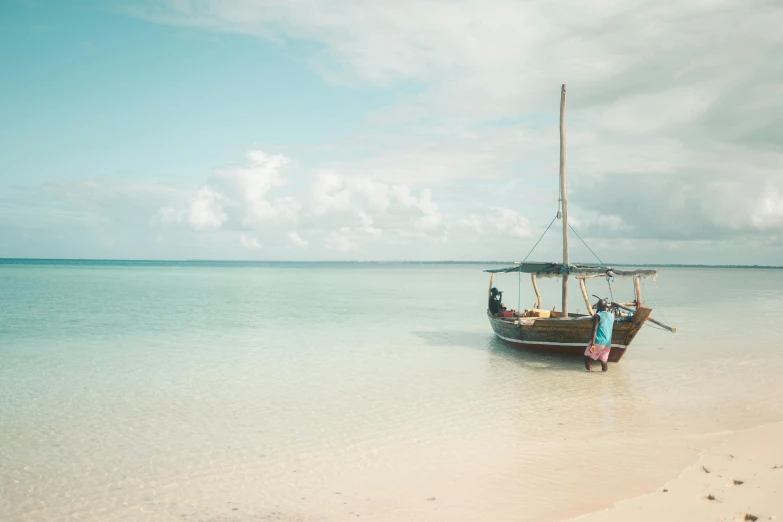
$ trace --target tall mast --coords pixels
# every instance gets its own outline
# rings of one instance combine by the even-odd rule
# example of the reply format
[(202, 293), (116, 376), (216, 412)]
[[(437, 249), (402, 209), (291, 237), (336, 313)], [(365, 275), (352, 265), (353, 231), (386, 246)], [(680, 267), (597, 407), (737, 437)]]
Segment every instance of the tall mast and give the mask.
[[(569, 264), (568, 247), (568, 223), (567, 200), (566, 159), (566, 126), (565, 121), (566, 99), (566, 84), (562, 84), (561, 91), (560, 118), (560, 192), (563, 227), (563, 264), (566, 270)], [(568, 317), (568, 275), (564, 273), (562, 279), (562, 311), (564, 317)]]

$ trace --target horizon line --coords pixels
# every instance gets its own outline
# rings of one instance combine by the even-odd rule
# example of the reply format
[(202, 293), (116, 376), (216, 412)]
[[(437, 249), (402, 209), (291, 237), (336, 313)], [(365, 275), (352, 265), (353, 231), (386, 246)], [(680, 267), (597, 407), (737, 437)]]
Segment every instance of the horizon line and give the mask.
[[(450, 260), (253, 260), (231, 259), (145, 259), (123, 258), (39, 258), (17, 257), (0, 257), (0, 264), (8, 264), (16, 262), (75, 262), (98, 263), (102, 262), (123, 263), (270, 263), (304, 263), (308, 264), (325, 263), (384, 264), (507, 264), (511, 265), (518, 262), (499, 260), (472, 260), (468, 261)], [(732, 268), (748, 268), (783, 269), (783, 265), (731, 264), (675, 263), (606, 263), (607, 268), (613, 266), (668, 267)], [(578, 264), (602, 266), (595, 263), (577, 263)]]

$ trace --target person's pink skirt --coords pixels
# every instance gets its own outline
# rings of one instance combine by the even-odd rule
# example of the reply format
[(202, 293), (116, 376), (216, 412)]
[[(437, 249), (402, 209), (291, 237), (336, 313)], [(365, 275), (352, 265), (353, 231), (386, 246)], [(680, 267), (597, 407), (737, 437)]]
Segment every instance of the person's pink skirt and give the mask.
[(588, 345), (584, 354), (585, 356), (589, 357), (594, 360), (599, 360), (599, 359), (605, 363), (608, 362), (608, 358), (610, 354), (611, 347), (609, 346), (601, 345), (597, 343), (593, 345), (594, 350), (591, 353), (590, 349), (590, 345)]

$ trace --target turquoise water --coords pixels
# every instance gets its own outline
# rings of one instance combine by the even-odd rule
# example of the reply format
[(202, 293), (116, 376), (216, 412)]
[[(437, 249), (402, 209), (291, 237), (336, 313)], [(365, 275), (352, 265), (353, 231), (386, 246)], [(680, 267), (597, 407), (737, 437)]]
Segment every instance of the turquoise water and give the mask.
[[(646, 285), (657, 301), (653, 315), (678, 327), (676, 335), (645, 327), (624, 359), (607, 373), (585, 373), (578, 358), (518, 352), (495, 341), (485, 315), (488, 277), (483, 265), (375, 264), (3, 262), (0, 269), (0, 520), (343, 520), (357, 518), (379, 520), (556, 520), (655, 487), (694, 456), (689, 448), (700, 435), (783, 419), (783, 354), (777, 329), (783, 320), (783, 270), (670, 268)], [(517, 305), (517, 276), (505, 275), (498, 280), (507, 305)], [(579, 494), (582, 483), (599, 479), (607, 486), (605, 499)], [(558, 304), (558, 280), (541, 281), (545, 307)], [(632, 283), (618, 279), (612, 286), (615, 298), (632, 300)], [(528, 280), (521, 281), (523, 308), (535, 300)], [(590, 281), (590, 293), (609, 295), (605, 280)], [(584, 308), (577, 286), (572, 286), (572, 309)]]

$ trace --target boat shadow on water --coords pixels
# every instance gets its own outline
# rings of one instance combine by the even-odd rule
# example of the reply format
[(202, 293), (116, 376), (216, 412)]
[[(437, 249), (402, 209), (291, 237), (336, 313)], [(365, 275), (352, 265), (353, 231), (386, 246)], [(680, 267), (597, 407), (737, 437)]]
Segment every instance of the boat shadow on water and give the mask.
[(442, 347), (466, 348), (481, 351), (488, 352), (493, 355), (535, 371), (578, 372), (584, 372), (583, 362), (581, 358), (566, 354), (550, 352), (540, 352), (516, 349), (505, 344), (494, 335), (477, 332), (428, 331), (410, 332), (425, 341), (428, 345)]

